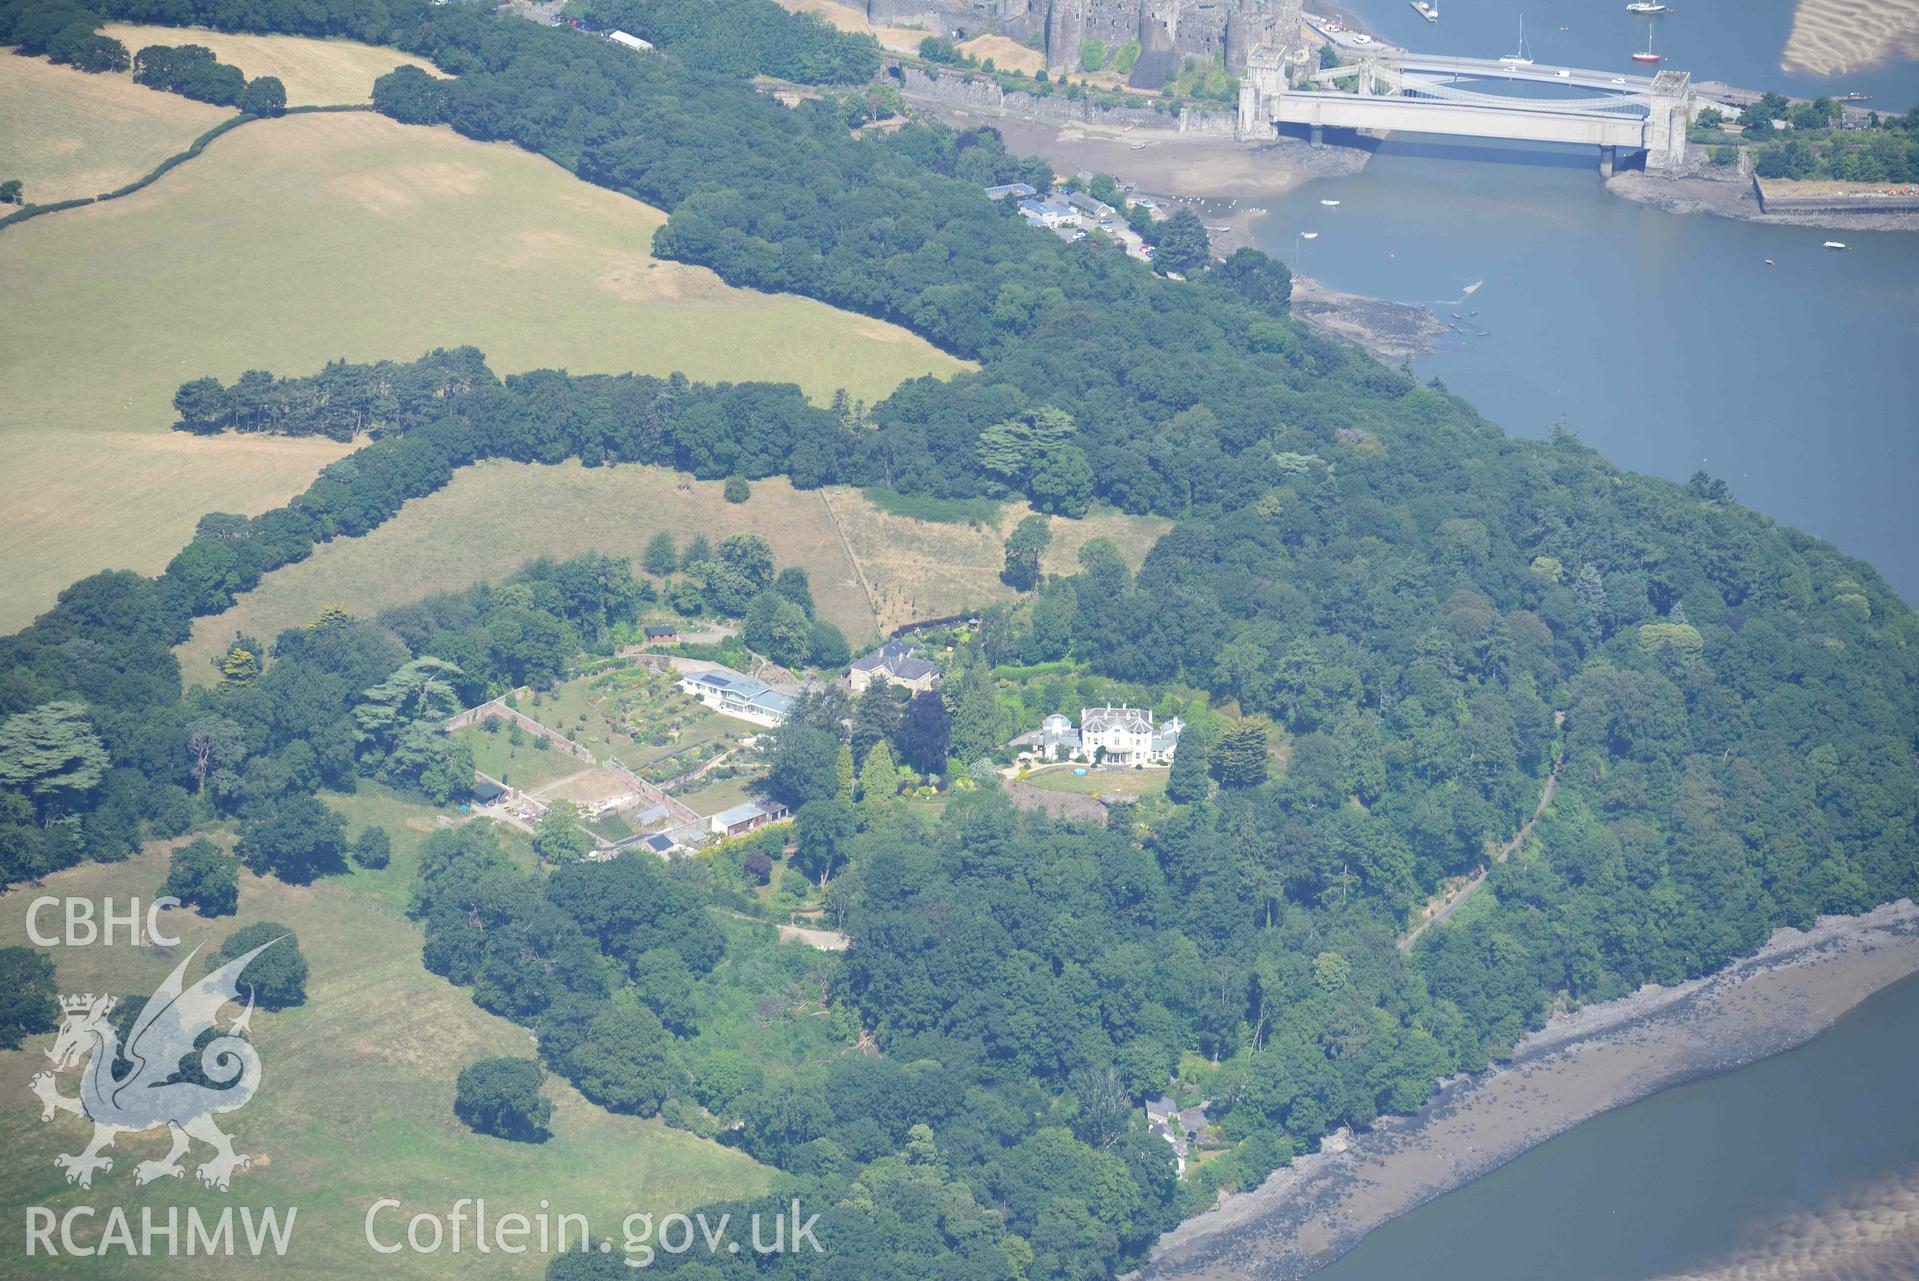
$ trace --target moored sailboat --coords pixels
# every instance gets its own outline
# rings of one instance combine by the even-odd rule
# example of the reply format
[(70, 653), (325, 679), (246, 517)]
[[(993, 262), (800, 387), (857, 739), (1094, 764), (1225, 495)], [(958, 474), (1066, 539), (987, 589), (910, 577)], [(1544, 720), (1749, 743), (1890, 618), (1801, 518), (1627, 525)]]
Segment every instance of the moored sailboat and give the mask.
[(1533, 61), (1528, 48), (1524, 31), (1524, 20), (1521, 14), (1519, 28), (1519, 45), (1516, 52), (1497, 59), (1500, 63), (1512, 66), (1527, 66), (1532, 65)]

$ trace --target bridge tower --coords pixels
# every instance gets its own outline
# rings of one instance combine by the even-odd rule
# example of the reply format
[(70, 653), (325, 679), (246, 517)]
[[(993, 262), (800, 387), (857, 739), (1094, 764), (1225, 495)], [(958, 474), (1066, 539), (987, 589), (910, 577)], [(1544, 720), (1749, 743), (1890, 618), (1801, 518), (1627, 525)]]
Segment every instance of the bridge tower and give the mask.
[(1261, 45), (1248, 54), (1246, 70), (1241, 78), (1237, 137), (1243, 140), (1266, 140), (1271, 139), (1279, 101), (1288, 88), (1286, 49), (1272, 45)]
[(1696, 96), (1689, 71), (1661, 70), (1655, 74), (1650, 89), (1650, 109), (1644, 136), (1647, 153), (1646, 164), (1648, 170), (1671, 172), (1685, 167), (1687, 135), (1693, 114)]

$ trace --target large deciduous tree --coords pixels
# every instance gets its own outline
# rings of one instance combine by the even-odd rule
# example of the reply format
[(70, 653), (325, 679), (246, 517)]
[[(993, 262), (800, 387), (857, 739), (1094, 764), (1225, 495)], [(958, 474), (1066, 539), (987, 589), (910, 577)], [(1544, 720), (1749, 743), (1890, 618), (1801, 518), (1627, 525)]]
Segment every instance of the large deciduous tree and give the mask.
[(518, 1142), (542, 1142), (548, 1137), (552, 1103), (540, 1093), (544, 1074), (537, 1060), (496, 1056), (467, 1065), (458, 1075), (454, 1108), (456, 1116), (477, 1132)]
[(593, 838), (581, 825), (583, 814), (578, 804), (564, 798), (557, 798), (549, 803), (537, 822), (532, 843), (535, 850), (546, 862), (559, 864), (574, 861), (593, 849), (595, 845)]
[(1051, 524), (1044, 515), (1030, 515), (1021, 520), (1004, 544), (1005, 561), (1001, 576), (1003, 581), (1019, 591), (1031, 591), (1039, 582), (1041, 557), (1052, 540)]
[(243, 928), (230, 935), (208, 962), (209, 969), (241, 956), (255, 948), (267, 945), (239, 975), (242, 995), (250, 993), (258, 1007), (269, 1010), (280, 1010), (305, 1003), (309, 969), (295, 933), (285, 926), (269, 920)]
[(684, 1076), (673, 1049), (672, 1038), (652, 1009), (642, 1006), (609, 1008), (594, 1018), (569, 1056), (570, 1075), (585, 1097), (613, 1111), (648, 1116), (658, 1113), (663, 1103), (682, 1087)]
[(173, 851), (170, 858), (168, 875), (161, 887), (160, 894), (173, 896), (207, 916), (231, 915), (237, 910), (239, 861), (205, 838), (199, 838)]
[(60, 1015), (54, 966), (50, 957), (29, 946), (0, 948), (0, 1049), (17, 1050), (25, 1036), (53, 1030), (58, 1024)]
[(344, 819), (312, 795), (293, 795), (276, 802), (244, 825), (237, 850), (251, 871), (263, 875), (270, 873), (291, 884), (306, 884), (321, 876), (346, 871), (347, 840)]

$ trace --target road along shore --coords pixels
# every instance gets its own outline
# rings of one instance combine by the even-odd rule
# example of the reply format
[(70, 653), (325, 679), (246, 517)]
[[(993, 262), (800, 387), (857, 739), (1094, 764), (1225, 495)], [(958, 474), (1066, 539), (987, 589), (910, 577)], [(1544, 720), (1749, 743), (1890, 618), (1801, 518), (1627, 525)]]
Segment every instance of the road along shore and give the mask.
[(1337, 1136), (1318, 1154), (1297, 1159), (1252, 1192), (1227, 1196), (1219, 1208), (1184, 1223), (1162, 1238), (1138, 1280), (1286, 1281), (1305, 1276), (1351, 1248), (1373, 1228), (1485, 1173), (1601, 1112), (1636, 1101), (1656, 1092), (1804, 1044), (1869, 995), (1919, 971), (1919, 906), (1903, 899), (1857, 917), (1824, 917), (1806, 931), (1779, 929), (1758, 953), (1709, 976), (1672, 987), (1648, 986), (1634, 995), (1559, 1016), (1520, 1043), (1506, 1062), (1484, 1073), (1454, 1078), (1416, 1116), (1386, 1119), (1358, 1137)]

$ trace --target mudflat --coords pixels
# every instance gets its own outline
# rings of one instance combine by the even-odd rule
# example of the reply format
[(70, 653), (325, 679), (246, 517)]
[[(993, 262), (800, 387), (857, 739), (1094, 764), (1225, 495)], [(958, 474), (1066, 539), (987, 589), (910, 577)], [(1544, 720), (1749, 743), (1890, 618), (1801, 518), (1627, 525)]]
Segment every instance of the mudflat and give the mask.
[(1558, 1017), (1520, 1043), (1506, 1062), (1484, 1073), (1452, 1079), (1416, 1116), (1387, 1119), (1358, 1137), (1335, 1136), (1322, 1152), (1296, 1160), (1250, 1193), (1228, 1196), (1217, 1209), (1188, 1221), (1161, 1239), (1149, 1264), (1135, 1275), (1144, 1281), (1192, 1278), (1286, 1281), (1309, 1274), (1351, 1248), (1374, 1227), (1475, 1178), (1601, 1112), (1802, 1044), (1873, 993), (1919, 970), (1919, 906), (1903, 899), (1857, 917), (1825, 917), (1805, 931), (1782, 929), (1756, 954), (1709, 976), (1672, 987), (1650, 986), (1631, 996)]

